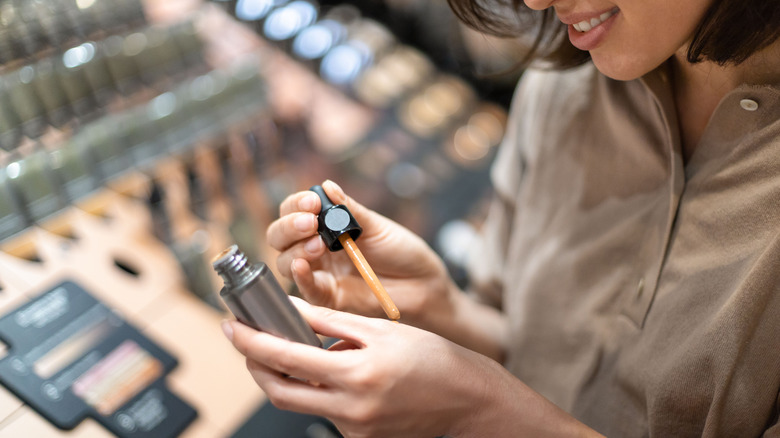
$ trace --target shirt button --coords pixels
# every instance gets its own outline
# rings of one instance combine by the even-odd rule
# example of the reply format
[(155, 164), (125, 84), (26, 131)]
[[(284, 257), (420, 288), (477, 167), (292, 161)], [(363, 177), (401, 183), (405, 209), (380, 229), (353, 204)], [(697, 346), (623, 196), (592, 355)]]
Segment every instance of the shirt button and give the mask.
[(758, 103), (754, 100), (745, 98), (747, 99), (743, 99), (740, 101), (740, 105), (744, 110), (751, 111), (756, 111), (759, 107)]

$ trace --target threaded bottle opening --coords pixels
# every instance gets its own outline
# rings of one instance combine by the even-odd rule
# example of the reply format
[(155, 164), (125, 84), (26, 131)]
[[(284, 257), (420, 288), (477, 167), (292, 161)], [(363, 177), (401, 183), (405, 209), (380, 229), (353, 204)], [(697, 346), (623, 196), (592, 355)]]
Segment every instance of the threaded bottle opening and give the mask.
[(253, 277), (257, 271), (256, 267), (250, 264), (245, 254), (234, 244), (217, 255), (212, 262), (213, 267), (223, 280), (225, 288), (232, 288), (242, 284)]

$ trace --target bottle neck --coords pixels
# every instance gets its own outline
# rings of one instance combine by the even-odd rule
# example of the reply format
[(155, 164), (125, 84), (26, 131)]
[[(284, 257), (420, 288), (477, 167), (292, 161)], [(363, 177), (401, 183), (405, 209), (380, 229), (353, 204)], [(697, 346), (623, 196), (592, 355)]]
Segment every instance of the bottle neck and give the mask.
[(237, 245), (233, 245), (216, 258), (212, 265), (223, 280), (225, 288), (230, 289), (240, 286), (255, 277), (260, 270), (258, 266), (250, 264), (246, 255), (238, 249)]

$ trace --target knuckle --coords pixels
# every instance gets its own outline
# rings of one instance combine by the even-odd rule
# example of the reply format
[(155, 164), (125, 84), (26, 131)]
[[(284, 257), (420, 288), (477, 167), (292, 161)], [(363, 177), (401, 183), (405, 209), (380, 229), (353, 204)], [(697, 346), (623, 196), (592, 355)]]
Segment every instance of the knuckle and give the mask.
[(287, 396), (287, 392), (282, 390), (281, 390), (280, 386), (274, 383), (266, 384), (266, 388), (264, 388), (265, 393), (271, 403), (276, 407), (283, 410), (290, 410), (293, 408), (291, 400)]
[(382, 411), (379, 404), (373, 402), (365, 401), (367, 402), (361, 403), (352, 410), (350, 416), (349, 421), (356, 426), (364, 430), (369, 427), (377, 423), (381, 416)]
[(290, 374), (294, 371), (296, 362), (290, 353), (286, 351), (282, 351), (277, 354), (273, 355), (270, 359), (271, 365), (274, 369)]
[(290, 262), (288, 258), (280, 254), (276, 260), (276, 265), (277, 269), (280, 273), (286, 277), (289, 277), (290, 269)]
[(246, 358), (245, 359), (245, 363), (246, 367), (250, 373), (255, 374), (255, 372), (259, 372), (263, 370), (260, 364), (256, 361), (248, 357)]
[(347, 377), (349, 385), (357, 391), (365, 393), (373, 393), (381, 387), (381, 378), (371, 365), (365, 364), (362, 366), (357, 367), (350, 372)]
[(276, 220), (269, 225), (266, 231), (266, 241), (275, 249), (279, 249), (275, 247), (274, 237), (278, 234), (277, 229), (279, 225), (278, 224), (278, 220)]

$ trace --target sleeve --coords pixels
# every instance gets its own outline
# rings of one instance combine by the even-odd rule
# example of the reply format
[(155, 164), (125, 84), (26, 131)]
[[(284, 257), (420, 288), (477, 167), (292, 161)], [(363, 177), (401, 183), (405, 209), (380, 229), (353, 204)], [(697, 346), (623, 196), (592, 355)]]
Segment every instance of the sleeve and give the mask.
[(523, 207), (521, 203), (524, 191), (532, 190), (530, 175), (535, 167), (545, 164), (539, 162), (540, 151), (547, 147), (548, 139), (560, 133), (561, 121), (572, 108), (570, 96), (582, 96), (582, 84), (592, 80), (596, 72), (591, 63), (565, 72), (531, 69), (524, 73), (516, 89), (510, 110), (508, 126), (498, 153), (491, 169), (491, 177), (494, 193), (487, 217), (480, 230), (480, 234), (467, 262), (467, 270), (470, 282), (469, 292), (485, 303), (500, 309), (503, 303), (504, 286), (503, 277), (509, 266), (512, 246), (522, 231), (518, 214)]
[(525, 165), (521, 151), (521, 140), (518, 135), (527, 121), (526, 92), (530, 74), (526, 72), (520, 82), (513, 97), (506, 131), (491, 169), (491, 178), (493, 193), (486, 219), (483, 223), (466, 265), (469, 281), (469, 288), (468, 292), (484, 303), (500, 309), (502, 305), (503, 285), (502, 277), (505, 267), (516, 207), (516, 194), (519, 189)]

